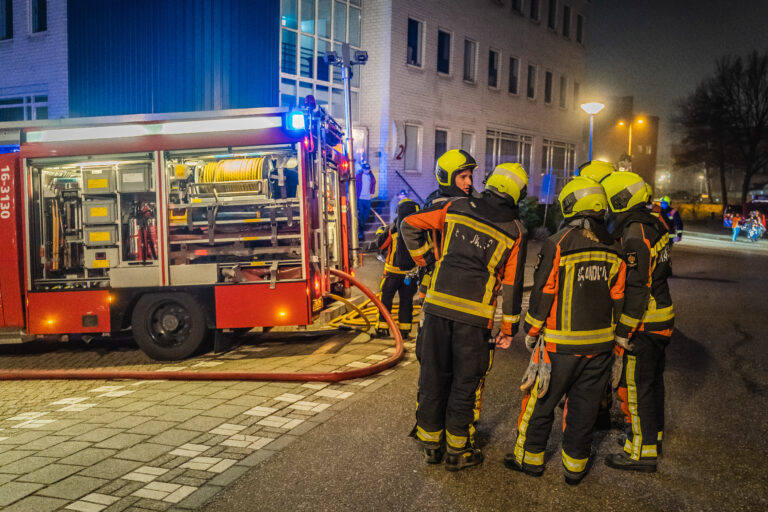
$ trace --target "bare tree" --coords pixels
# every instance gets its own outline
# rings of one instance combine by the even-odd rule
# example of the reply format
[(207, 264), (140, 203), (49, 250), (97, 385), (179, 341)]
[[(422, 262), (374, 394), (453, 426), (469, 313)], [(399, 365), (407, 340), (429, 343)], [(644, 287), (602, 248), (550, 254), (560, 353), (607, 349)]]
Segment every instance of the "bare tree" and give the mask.
[(682, 144), (675, 153), (676, 163), (684, 164), (700, 163), (719, 169), (723, 203), (727, 203), (727, 186), (725, 177), (727, 168), (738, 169), (743, 175), (741, 201), (745, 203), (753, 176), (768, 165), (768, 53), (759, 54), (756, 50), (745, 57), (726, 57), (719, 60), (713, 75), (705, 80), (680, 104), (675, 121), (683, 133)]

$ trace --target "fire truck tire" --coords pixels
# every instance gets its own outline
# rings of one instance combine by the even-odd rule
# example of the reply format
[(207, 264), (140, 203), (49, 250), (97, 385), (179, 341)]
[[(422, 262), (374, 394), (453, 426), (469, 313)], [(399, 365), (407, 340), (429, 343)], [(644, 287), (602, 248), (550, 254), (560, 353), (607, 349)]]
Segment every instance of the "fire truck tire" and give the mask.
[(199, 349), (206, 337), (208, 331), (202, 306), (190, 295), (183, 293), (159, 293), (157, 294), (147, 294), (140, 297), (132, 312), (132, 327), (135, 340), (141, 349), (151, 358), (163, 361), (180, 360), (190, 357)]

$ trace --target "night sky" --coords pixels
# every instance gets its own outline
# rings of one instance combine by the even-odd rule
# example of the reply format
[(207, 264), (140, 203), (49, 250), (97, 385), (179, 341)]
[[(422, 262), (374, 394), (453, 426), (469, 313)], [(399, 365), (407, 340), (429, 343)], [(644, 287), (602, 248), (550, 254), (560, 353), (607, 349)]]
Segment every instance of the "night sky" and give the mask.
[[(716, 60), (725, 54), (743, 55), (753, 49), (768, 51), (768, 0), (640, 0), (593, 0), (588, 29), (588, 67), (592, 93), (595, 99), (604, 99), (609, 96), (634, 96), (636, 114), (659, 115), (661, 122), (659, 145), (659, 165), (664, 165), (669, 153), (670, 119), (675, 109), (676, 102), (692, 91), (701, 80), (714, 71)], [(591, 101), (592, 95), (584, 94), (584, 101)]]

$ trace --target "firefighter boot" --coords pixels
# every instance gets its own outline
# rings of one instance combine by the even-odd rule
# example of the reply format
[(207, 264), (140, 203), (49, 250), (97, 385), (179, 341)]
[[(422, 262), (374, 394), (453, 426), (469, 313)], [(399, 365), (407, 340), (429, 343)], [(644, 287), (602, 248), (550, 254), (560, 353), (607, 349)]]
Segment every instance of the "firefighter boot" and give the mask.
[(622, 470), (627, 470), (643, 472), (656, 472), (657, 466), (656, 459), (648, 459), (634, 460), (624, 453), (620, 453), (616, 454), (609, 454), (605, 460), (606, 465), (612, 468)]
[(410, 337), (410, 330), (406, 330), (400, 329), (400, 332), (403, 340), (408, 340)]
[[(617, 439), (617, 444), (623, 449), (627, 440), (627, 435), (625, 434), (621, 434)], [(662, 441), (657, 441), (657, 454), (658, 456), (662, 456)]]
[(445, 454), (445, 450), (443, 446), (439, 446), (435, 447), (424, 447), (424, 452), (425, 458), (428, 464), (438, 464), (442, 463)]
[(445, 462), (445, 467), (447, 471), (455, 472), (469, 467), (481, 464), (483, 462), (484, 458), (481, 450), (477, 448), (471, 448), (458, 452), (447, 451)]
[(377, 328), (376, 331), (376, 337), (381, 338), (386, 338), (390, 337), (390, 332), (388, 328)]
[(544, 469), (543, 465), (539, 470), (534, 470), (527, 467), (522, 467), (517, 461), (513, 453), (507, 453), (504, 458), (504, 464), (506, 468), (515, 471), (521, 472), (527, 475), (534, 477), (539, 477), (543, 475)]

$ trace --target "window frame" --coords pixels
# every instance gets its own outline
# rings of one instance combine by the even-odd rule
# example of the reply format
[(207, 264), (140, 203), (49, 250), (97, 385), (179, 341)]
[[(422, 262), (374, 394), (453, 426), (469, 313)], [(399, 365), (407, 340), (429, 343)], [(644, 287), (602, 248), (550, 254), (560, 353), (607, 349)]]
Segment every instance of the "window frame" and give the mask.
[(572, 103), (573, 109), (576, 110), (579, 108), (580, 87), (581, 83), (574, 80), (572, 82), (572, 99), (573, 97)]
[[(24, 121), (44, 119), (50, 119), (49, 115), (43, 118), (37, 118), (37, 110), (44, 107), (49, 114), (50, 112), (50, 97), (48, 93), (36, 92), (17, 95), (8, 95), (0, 96), (0, 101), (4, 102), (17, 100), (16, 102), (5, 105), (0, 105), (0, 111), (7, 109), (22, 109), (22, 119), (9, 120), (12, 121)], [(45, 97), (45, 101), (38, 101), (40, 97)]]
[(560, 87), (559, 92), (558, 105), (560, 109), (567, 110), (568, 106), (568, 100), (567, 96), (568, 90), (568, 79), (566, 75), (561, 74), (559, 78), (559, 85)]
[(548, 2), (547, 25), (547, 29), (557, 32), (558, 5), (558, 0), (549, 0)]
[[(434, 138), (433, 142), (434, 156), (435, 161), (444, 153), (447, 151), (450, 146), (449, 142), (450, 136), (450, 131), (448, 128), (444, 128), (440, 126), (436, 125), (434, 129)], [(437, 148), (437, 132), (441, 132), (445, 134), (445, 151), (438, 153)]]
[[(512, 0), (511, 3), (511, 8), (512, 12), (520, 15), (524, 15), (524, 4), (523, 0)], [(515, 5), (517, 2), (517, 6)]]
[(571, 39), (571, 22), (572, 14), (570, 5), (562, 4), (562, 13), (561, 34), (564, 38)]
[[(462, 149), (470, 154), (474, 154), (475, 146), (475, 136), (474, 132), (466, 130), (461, 130), (460, 148)], [(464, 137), (469, 135), (470, 141), (470, 148), (465, 150), (464, 145)]]
[(577, 24), (576, 29), (576, 42), (583, 46), (584, 42), (585, 17), (582, 14), (578, 13), (576, 15)]
[[(419, 174), (421, 173), (423, 154), (422, 156), (423, 134), (423, 125), (412, 122), (404, 122), (403, 127), (404, 142), (403, 163), (403, 168), (404, 172), (414, 174)], [(408, 127), (416, 128), (416, 138), (417, 136), (415, 155), (416, 162), (415, 163), (416, 168), (412, 169), (408, 169), (407, 150), (408, 140), (407, 135)]]
[[(45, 34), (48, 30), (48, 0), (27, 0), (28, 23), (28, 27), (30, 35)], [(39, 9), (40, 3), (45, 4), (45, 15), (43, 20), (46, 26), (41, 30), (35, 30), (35, 13), (38, 13), (38, 19), (39, 17)]]
[(13, 23), (13, 0), (2, 0), (3, 10), (6, 12), (5, 25), (2, 29), (5, 33), (5, 37), (1, 37), (0, 41), (7, 41), (12, 40), (14, 36)]
[[(516, 96), (520, 96), (520, 86), (521, 64), (521, 59), (513, 55), (510, 55), (509, 60), (509, 70), (508, 74), (509, 78), (508, 83), (508, 93)], [(515, 81), (515, 92), (509, 90), (512, 83), (512, 72), (513, 68), (512, 63), (513, 59), (516, 63), (517, 75)]]
[[(553, 105), (553, 86), (554, 72), (548, 69), (545, 69), (544, 86), (544, 105)], [(549, 79), (549, 84), (547, 83), (547, 79)]]
[[(541, 22), (541, 0), (530, 0), (528, 14), (529, 19), (534, 22), (539, 23)], [(535, 10), (535, 17), (534, 14), (534, 8)]]
[[(489, 47), (488, 77), (487, 75), (488, 87), (492, 90), (500, 90), (500, 86), (502, 70), (502, 52), (499, 48)], [(492, 53), (496, 53), (496, 80), (495, 85), (491, 85), (490, 80), (490, 58)]]
[[(534, 63), (528, 62), (527, 64), (526, 87), (526, 97), (532, 101), (536, 101), (537, 97), (538, 75), (538, 65)], [(532, 88), (533, 94), (532, 96), (529, 94)], [(531, 76), (533, 82), (531, 85)], [(533, 70), (533, 73), (530, 72)]]
[[(426, 25), (425, 21), (409, 15), (407, 16), (406, 47), (406, 65), (418, 69), (424, 69), (424, 54)], [(408, 50), (409, 48), (408, 44), (409, 34), (408, 25), (411, 20), (419, 24), (420, 30), (417, 36), (418, 44), (418, 58), (415, 63), (410, 62), (408, 56)]]
[[(471, 84), (477, 84), (477, 64), (478, 58), (479, 46), (478, 42), (465, 36), (464, 41), (464, 59), (462, 72), (463, 82)], [(472, 78), (468, 79), (466, 75), (467, 67), (467, 43), (471, 43), (473, 45), (473, 49), (472, 54), (473, 54), (472, 71)]]
[[(438, 75), (448, 77), (452, 76), (453, 69), (452, 60), (454, 35), (452, 31), (438, 27), (437, 34), (437, 44), (436, 67)], [(448, 36), (448, 54), (447, 59), (448, 71), (442, 71), (439, 69), (440, 65), (440, 54), (441, 50), (440, 43), (440, 37), (441, 33)]]

